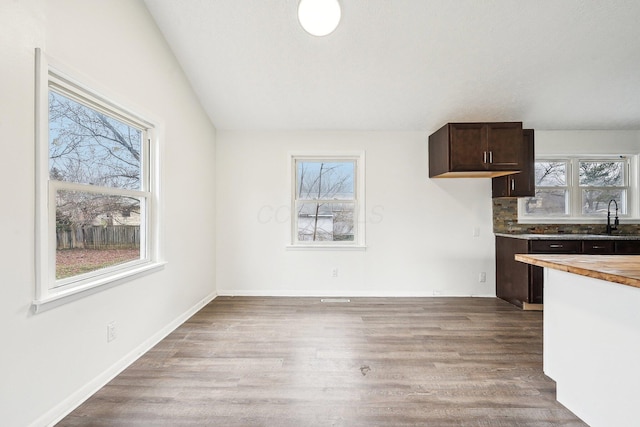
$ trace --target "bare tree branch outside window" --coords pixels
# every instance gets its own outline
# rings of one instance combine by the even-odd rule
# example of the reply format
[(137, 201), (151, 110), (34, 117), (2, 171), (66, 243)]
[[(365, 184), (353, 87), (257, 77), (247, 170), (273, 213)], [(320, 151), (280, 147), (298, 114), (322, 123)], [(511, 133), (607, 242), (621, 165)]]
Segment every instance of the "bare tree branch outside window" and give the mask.
[[(51, 182), (69, 183), (87, 185), (87, 191), (58, 189), (55, 195), (56, 209), (57, 279), (91, 270), (92, 268), (71, 269), (66, 273), (60, 273), (57, 265), (61, 262), (60, 251), (70, 249), (135, 249), (123, 260), (118, 258), (117, 263), (140, 257), (140, 218), (143, 199), (125, 194), (115, 195), (105, 189), (142, 190), (142, 153), (143, 131), (103, 113), (97, 108), (93, 108), (50, 89), (49, 94), (49, 178)], [(101, 268), (110, 264), (107, 253), (103, 252), (102, 258), (94, 268)]]
[(535, 174), (536, 192), (534, 197), (530, 197), (525, 200), (525, 209), (527, 214), (542, 215), (563, 215), (567, 213), (568, 206), (567, 193), (566, 187), (568, 182), (567, 179), (567, 163), (562, 161), (536, 161), (535, 166)]
[(355, 161), (327, 161), (297, 160), (296, 165), (296, 189), (297, 233), (298, 241), (354, 241), (355, 224)]
[[(621, 214), (627, 213), (627, 177), (625, 176), (627, 161), (624, 157), (608, 160), (588, 160), (575, 158), (563, 160), (539, 160), (535, 162), (535, 171), (536, 193), (534, 197), (526, 198), (524, 202), (525, 214), (535, 216), (556, 216), (569, 214), (570, 210), (579, 210), (571, 215), (598, 215), (605, 214), (610, 200), (616, 200)], [(573, 179), (569, 179), (569, 165), (572, 165)]]
[(615, 199), (622, 213), (626, 213), (626, 205), (624, 196), (626, 192), (623, 188), (625, 184), (625, 179), (624, 175), (625, 167), (625, 163), (623, 160), (617, 161), (589, 161), (583, 160), (579, 162), (579, 183), (582, 191), (582, 214), (589, 214), (606, 213), (609, 201)]

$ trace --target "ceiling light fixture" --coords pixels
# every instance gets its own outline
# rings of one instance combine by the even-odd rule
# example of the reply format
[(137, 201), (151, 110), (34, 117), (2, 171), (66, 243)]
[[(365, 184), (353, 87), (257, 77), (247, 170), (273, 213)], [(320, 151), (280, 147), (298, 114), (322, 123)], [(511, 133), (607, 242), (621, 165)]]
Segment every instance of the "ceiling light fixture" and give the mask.
[(325, 36), (336, 30), (341, 18), (341, 8), (338, 0), (300, 0), (298, 8), (298, 18), (301, 25), (309, 34), (316, 36)]

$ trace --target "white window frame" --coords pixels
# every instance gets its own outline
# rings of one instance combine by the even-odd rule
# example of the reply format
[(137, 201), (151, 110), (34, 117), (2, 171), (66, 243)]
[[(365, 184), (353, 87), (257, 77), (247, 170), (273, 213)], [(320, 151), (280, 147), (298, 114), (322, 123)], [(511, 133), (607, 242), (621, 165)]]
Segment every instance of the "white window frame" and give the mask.
[[(161, 257), (160, 213), (160, 139), (162, 124), (156, 120), (151, 120), (127, 107), (113, 101), (114, 97), (104, 95), (104, 91), (98, 91), (74, 78), (59, 65), (42, 53), (40, 49), (36, 49), (36, 65), (35, 116), (36, 172), (35, 277), (36, 281), (33, 308), (36, 313), (59, 305), (160, 269), (165, 264)], [(111, 189), (76, 183), (49, 180), (49, 91), (51, 87), (56, 92), (118, 119), (142, 131), (144, 136), (141, 167), (144, 178), (141, 190)], [(144, 200), (141, 210), (142, 223), (140, 229), (141, 236), (140, 259), (64, 279), (56, 280), (56, 229), (55, 218), (56, 204), (55, 197), (58, 190), (65, 190), (138, 197)]]
[[(289, 153), (289, 162), (291, 182), (291, 217), (290, 236), (288, 249), (364, 250), (366, 246), (365, 239), (365, 152), (330, 152), (328, 153)], [(354, 200), (344, 201), (355, 205), (354, 226), (354, 241), (328, 241), (322, 242), (298, 241), (297, 193), (296, 188), (297, 178), (296, 161), (327, 162), (354, 162), (355, 167), (354, 174)]]
[(638, 184), (638, 155), (631, 154), (615, 155), (568, 155), (538, 156), (535, 161), (558, 161), (567, 162), (567, 186), (558, 188), (566, 188), (568, 192), (568, 213), (564, 215), (527, 215), (525, 209), (526, 198), (518, 198), (518, 223), (531, 224), (573, 223), (578, 224), (588, 223), (595, 224), (606, 223), (606, 215), (582, 214), (582, 189), (586, 188), (579, 185), (579, 162), (584, 161), (614, 161), (625, 160), (625, 186), (616, 188), (625, 188), (627, 197), (626, 204), (627, 212), (623, 214), (619, 212), (620, 222), (636, 222), (640, 217), (640, 211), (638, 206), (640, 195)]

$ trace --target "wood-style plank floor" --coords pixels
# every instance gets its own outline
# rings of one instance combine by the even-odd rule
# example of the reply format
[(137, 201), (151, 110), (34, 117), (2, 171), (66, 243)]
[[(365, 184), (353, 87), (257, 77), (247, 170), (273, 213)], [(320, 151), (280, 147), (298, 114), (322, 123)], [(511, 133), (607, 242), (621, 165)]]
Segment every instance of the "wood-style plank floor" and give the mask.
[(438, 426), (585, 426), (580, 420), (555, 400), (555, 384), (542, 373), (542, 313), (522, 311), (498, 299), (484, 298), (353, 298), (350, 303), (322, 302), (317, 298), (218, 297), (64, 419), (57, 426)]

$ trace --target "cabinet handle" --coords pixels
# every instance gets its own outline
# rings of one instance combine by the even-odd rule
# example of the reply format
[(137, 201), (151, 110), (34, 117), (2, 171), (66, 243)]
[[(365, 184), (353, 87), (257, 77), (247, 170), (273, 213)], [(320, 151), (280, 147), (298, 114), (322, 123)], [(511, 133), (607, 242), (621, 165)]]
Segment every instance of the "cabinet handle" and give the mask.
[(595, 245), (591, 247), (593, 248), (591, 249), (604, 249), (604, 247), (602, 246)]
[(510, 179), (511, 183), (511, 190), (514, 191), (515, 189), (515, 179), (512, 178)]
[(489, 163), (493, 163), (493, 158), (492, 151), (489, 151)]
[(552, 244), (548, 246), (551, 248), (563, 248), (563, 245), (561, 244)]
[(483, 163), (485, 163), (486, 165), (487, 161), (487, 151), (484, 151), (483, 154)]

